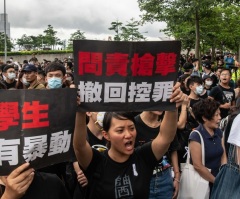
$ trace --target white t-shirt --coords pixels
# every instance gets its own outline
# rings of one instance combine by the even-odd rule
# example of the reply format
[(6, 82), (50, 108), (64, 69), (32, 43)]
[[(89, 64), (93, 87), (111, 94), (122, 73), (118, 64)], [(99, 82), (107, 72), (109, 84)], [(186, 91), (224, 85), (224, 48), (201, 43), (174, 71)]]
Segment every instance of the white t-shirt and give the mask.
[(238, 114), (235, 118), (232, 124), (231, 131), (230, 129), (230, 134), (228, 139), (228, 143), (235, 145), (239, 147), (240, 147), (240, 114)]

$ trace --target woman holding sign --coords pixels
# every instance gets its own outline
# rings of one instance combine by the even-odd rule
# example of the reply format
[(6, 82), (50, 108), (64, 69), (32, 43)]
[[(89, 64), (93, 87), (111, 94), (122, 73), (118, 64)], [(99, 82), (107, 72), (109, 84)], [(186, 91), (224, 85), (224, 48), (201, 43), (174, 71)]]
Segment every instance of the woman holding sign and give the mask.
[(136, 136), (136, 131), (134, 123), (134, 116), (128, 113), (116, 112), (109, 112), (105, 114), (103, 122), (103, 136), (109, 143), (109, 150), (102, 152), (92, 149), (86, 139), (87, 132), (86, 129), (86, 114), (84, 113), (77, 112), (76, 117), (74, 136), (74, 149), (78, 162), (85, 173), (89, 181), (87, 197), (92, 199), (103, 198), (107, 199), (120, 198), (136, 198), (147, 199), (149, 195), (150, 180), (152, 176), (152, 172), (156, 164), (161, 158), (167, 150), (176, 133), (178, 113), (177, 115), (177, 109), (181, 104), (185, 96), (177, 87), (173, 87), (173, 92), (169, 101), (176, 103), (176, 111), (166, 111), (165, 115), (162, 122), (160, 132), (153, 141), (145, 144), (135, 149), (134, 147)]

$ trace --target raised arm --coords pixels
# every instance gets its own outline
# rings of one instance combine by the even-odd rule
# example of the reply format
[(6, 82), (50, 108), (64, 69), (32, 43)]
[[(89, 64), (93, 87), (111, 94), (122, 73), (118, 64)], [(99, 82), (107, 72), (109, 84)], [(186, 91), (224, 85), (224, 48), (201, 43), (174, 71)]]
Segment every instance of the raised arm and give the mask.
[(73, 142), (73, 146), (74, 148), (75, 154), (80, 165), (83, 169), (86, 169), (89, 165), (92, 159), (93, 154), (92, 151), (91, 147), (87, 141), (87, 134), (86, 117), (86, 113), (84, 112), (77, 112), (76, 114), (75, 125)]
[(188, 96), (186, 96), (182, 104), (181, 108), (181, 112), (178, 120), (177, 127), (179, 129), (184, 129), (186, 125), (187, 119), (188, 107), (189, 101)]
[(160, 131), (157, 137), (153, 140), (152, 145), (152, 149), (155, 156), (157, 160), (160, 160), (161, 158), (165, 153), (169, 147), (170, 144), (174, 138), (175, 134), (176, 134), (178, 118), (178, 113), (177, 109), (182, 103), (182, 102), (186, 96), (182, 92), (179, 88), (178, 86), (174, 86), (173, 91), (173, 93), (171, 97), (170, 102), (176, 103), (176, 109), (173, 111), (166, 111), (162, 122), (161, 125)]

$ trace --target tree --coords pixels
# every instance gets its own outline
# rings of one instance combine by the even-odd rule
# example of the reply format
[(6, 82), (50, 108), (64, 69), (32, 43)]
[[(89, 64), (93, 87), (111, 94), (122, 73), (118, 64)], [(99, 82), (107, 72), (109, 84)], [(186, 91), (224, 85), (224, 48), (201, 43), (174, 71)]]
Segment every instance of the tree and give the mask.
[(16, 44), (19, 45), (19, 48), (29, 50), (31, 50), (33, 45), (33, 41), (31, 37), (26, 35), (27, 34), (23, 34), (21, 38), (18, 38)]
[[(229, 1), (219, 0), (138, 0), (139, 6), (141, 11), (143, 12), (142, 17), (143, 21), (153, 22), (154, 21), (166, 21), (167, 25), (166, 31), (177, 39), (183, 39), (183, 38), (187, 39), (188, 38), (178, 31), (185, 29), (184, 34), (188, 34), (188, 31), (192, 32), (192, 27), (194, 27), (195, 37), (194, 42), (195, 40), (195, 53), (197, 58), (201, 57), (200, 56), (200, 47), (201, 33), (202, 33), (201, 29), (201, 25), (203, 21), (207, 21), (213, 17), (217, 13), (213, 13), (214, 8), (221, 5), (225, 7), (230, 6)], [(239, 4), (239, 1), (232, 0), (231, 3)], [(214, 34), (204, 35), (215, 38)], [(182, 28), (179, 26), (183, 26)]]
[(55, 45), (59, 44), (60, 40), (57, 36), (56, 38), (57, 31), (55, 31), (51, 25), (48, 25), (47, 29), (43, 31), (45, 33), (44, 38), (45, 44), (49, 46), (52, 46), (53, 50), (55, 46)]
[(85, 34), (84, 36), (85, 32), (81, 32), (80, 30), (75, 31), (77, 32), (72, 33), (68, 42), (68, 46), (67, 49), (73, 49), (73, 40), (82, 40), (86, 39)]
[[(5, 49), (5, 34), (2, 32), (0, 32), (0, 51), (4, 51)], [(7, 51), (11, 51), (12, 47), (13, 49), (13, 44), (12, 43), (6, 34)]]
[(118, 21), (114, 22), (111, 23), (112, 26), (108, 29), (110, 30), (114, 30), (116, 33), (115, 37), (114, 35), (114, 40), (117, 41), (137, 41), (146, 40), (146, 39), (139, 31), (140, 22), (135, 20), (133, 19), (135, 18), (131, 18), (129, 23), (128, 21), (124, 27), (123, 24), (123, 23)]
[(121, 36), (120, 32), (122, 29), (122, 27), (123, 23), (118, 21), (114, 22), (112, 22), (111, 25), (111, 27), (107, 29), (112, 30), (113, 30), (117, 33), (116, 34), (114, 37), (114, 41), (121, 41)]

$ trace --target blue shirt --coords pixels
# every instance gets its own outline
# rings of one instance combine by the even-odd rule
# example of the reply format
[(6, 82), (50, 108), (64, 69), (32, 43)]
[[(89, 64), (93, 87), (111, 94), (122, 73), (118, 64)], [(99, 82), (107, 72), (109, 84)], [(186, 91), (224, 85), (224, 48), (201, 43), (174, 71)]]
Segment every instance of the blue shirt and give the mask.
[[(203, 138), (204, 143), (205, 147), (205, 166), (210, 169), (211, 169), (211, 173), (215, 176), (217, 175), (219, 171), (219, 167), (221, 166), (221, 158), (223, 154), (222, 140), (222, 131), (218, 128), (214, 130), (214, 135), (212, 136), (209, 134), (202, 124), (201, 124), (195, 129), (198, 130), (200, 132)], [(189, 138), (189, 141), (192, 140), (197, 142), (201, 144), (201, 141), (199, 136), (197, 132), (193, 132)]]

